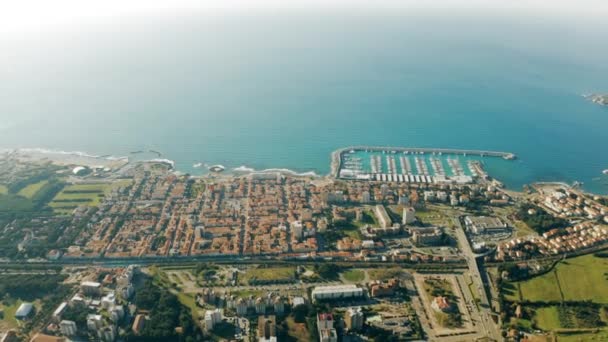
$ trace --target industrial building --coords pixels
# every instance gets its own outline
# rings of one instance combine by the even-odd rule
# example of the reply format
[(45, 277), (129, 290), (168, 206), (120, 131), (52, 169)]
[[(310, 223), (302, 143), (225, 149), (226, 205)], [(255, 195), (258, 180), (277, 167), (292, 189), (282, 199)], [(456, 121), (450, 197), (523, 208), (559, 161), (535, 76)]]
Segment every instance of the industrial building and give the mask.
[(22, 303), (18, 308), (15, 313), (15, 318), (21, 320), (28, 318), (32, 312), (34, 307), (32, 303)]
[(316, 287), (312, 292), (312, 297), (314, 301), (321, 300), (341, 299), (346, 298), (356, 298), (364, 296), (364, 290), (355, 285), (351, 284), (349, 285), (343, 285), (321, 286)]
[(481, 216), (466, 216), (464, 220), (466, 226), (469, 231), (475, 234), (494, 233), (498, 233), (504, 231), (508, 228), (507, 224), (502, 222), (501, 220), (495, 217)]

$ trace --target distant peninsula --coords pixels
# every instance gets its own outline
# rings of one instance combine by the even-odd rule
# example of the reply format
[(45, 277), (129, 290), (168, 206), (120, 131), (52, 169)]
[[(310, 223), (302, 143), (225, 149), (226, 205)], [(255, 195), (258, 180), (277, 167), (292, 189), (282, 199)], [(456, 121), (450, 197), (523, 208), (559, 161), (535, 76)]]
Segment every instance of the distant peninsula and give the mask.
[(604, 94), (593, 94), (585, 95), (584, 97), (593, 102), (600, 105), (604, 106), (608, 106), (608, 93)]

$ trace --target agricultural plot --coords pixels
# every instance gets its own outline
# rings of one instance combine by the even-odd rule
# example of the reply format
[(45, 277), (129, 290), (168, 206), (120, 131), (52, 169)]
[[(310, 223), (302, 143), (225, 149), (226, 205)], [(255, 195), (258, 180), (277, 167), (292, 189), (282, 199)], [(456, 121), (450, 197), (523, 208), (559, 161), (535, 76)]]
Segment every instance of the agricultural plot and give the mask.
[(42, 181), (35, 183), (30, 184), (25, 187), (18, 192), (18, 195), (30, 199), (32, 199), (37, 192), (41, 190), (47, 183), (48, 185), (48, 180), (42, 180)]
[(607, 279), (608, 269), (608, 258), (601, 258), (591, 255), (587, 255), (562, 261), (551, 271), (542, 275), (525, 281), (507, 283), (505, 287), (505, 298), (510, 301), (550, 302), (571, 301), (590, 301), (603, 304), (608, 303), (608, 283)]
[(117, 182), (113, 183), (98, 183), (76, 184), (66, 186), (62, 191), (57, 194), (49, 204), (57, 213), (64, 214), (69, 213), (79, 206), (84, 205), (93, 207), (98, 206), (106, 195), (115, 187), (128, 185), (126, 182)]

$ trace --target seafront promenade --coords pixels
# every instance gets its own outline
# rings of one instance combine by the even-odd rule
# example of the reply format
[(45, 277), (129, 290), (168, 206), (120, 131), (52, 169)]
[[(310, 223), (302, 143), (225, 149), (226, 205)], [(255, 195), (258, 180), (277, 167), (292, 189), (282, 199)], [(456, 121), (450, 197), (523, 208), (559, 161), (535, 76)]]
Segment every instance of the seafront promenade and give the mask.
[(380, 152), (395, 152), (417, 154), (427, 153), (436, 154), (479, 155), (480, 156), (499, 157), (508, 160), (512, 160), (516, 159), (516, 155), (514, 153), (508, 152), (481, 150), (458, 149), (440, 148), (429, 148), (407, 147), (375, 146), (363, 146), (350, 146), (341, 148), (334, 151), (331, 156), (331, 168), (330, 175), (335, 178), (339, 178), (339, 173), (342, 166), (342, 155), (346, 152), (357, 151)]

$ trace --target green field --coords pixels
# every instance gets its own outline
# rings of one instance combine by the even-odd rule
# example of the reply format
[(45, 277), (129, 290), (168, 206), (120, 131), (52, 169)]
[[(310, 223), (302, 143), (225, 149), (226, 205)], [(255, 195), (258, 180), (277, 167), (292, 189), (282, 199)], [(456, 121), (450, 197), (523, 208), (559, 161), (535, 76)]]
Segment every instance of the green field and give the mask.
[(5, 194), (9, 193), (8, 192), (8, 188), (4, 185), (1, 185), (0, 183), (0, 195)]
[(37, 192), (48, 183), (48, 180), (42, 180), (42, 181), (35, 183), (30, 184), (25, 187), (18, 192), (18, 195), (25, 197), (29, 199), (32, 199)]
[(93, 183), (68, 185), (52, 199), (49, 205), (53, 208), (55, 212), (62, 214), (67, 214), (80, 205), (84, 205), (94, 207), (100, 204), (104, 196), (108, 194), (115, 187), (128, 185), (130, 181), (121, 181), (113, 183)]
[(534, 316), (536, 321), (536, 325), (542, 330), (549, 331), (561, 328), (561, 327), (557, 306), (549, 306), (547, 307), (543, 307), (536, 310)]
[(3, 327), (7, 329), (14, 328), (18, 326), (18, 322), (14, 316), (17, 309), (21, 305), (22, 301), (18, 300), (8, 306), (4, 306), (1, 302), (0, 307), (4, 312), (4, 318), (0, 322), (0, 327)]
[(239, 274), (239, 279), (242, 284), (249, 284), (258, 282), (263, 283), (282, 282), (286, 282), (291, 281), (295, 279), (295, 267), (275, 267), (263, 268), (250, 268), (242, 275)]
[(30, 211), (34, 209), (34, 204), (29, 200), (23, 197), (12, 194), (8, 194), (4, 195), (0, 194), (0, 212), (25, 211)]
[(350, 282), (360, 282), (364, 280), (365, 278), (365, 273), (363, 270), (355, 269), (351, 269), (342, 273), (343, 278), (346, 280)]
[(608, 303), (608, 283), (606, 274), (608, 274), (608, 259), (595, 257), (592, 255), (588, 255), (565, 260), (559, 263), (554, 270), (537, 277), (521, 282), (510, 282), (505, 285), (505, 298), (510, 301), (525, 301), (537, 302), (542, 301), (546, 302), (553, 301), (590, 301), (603, 304)]

